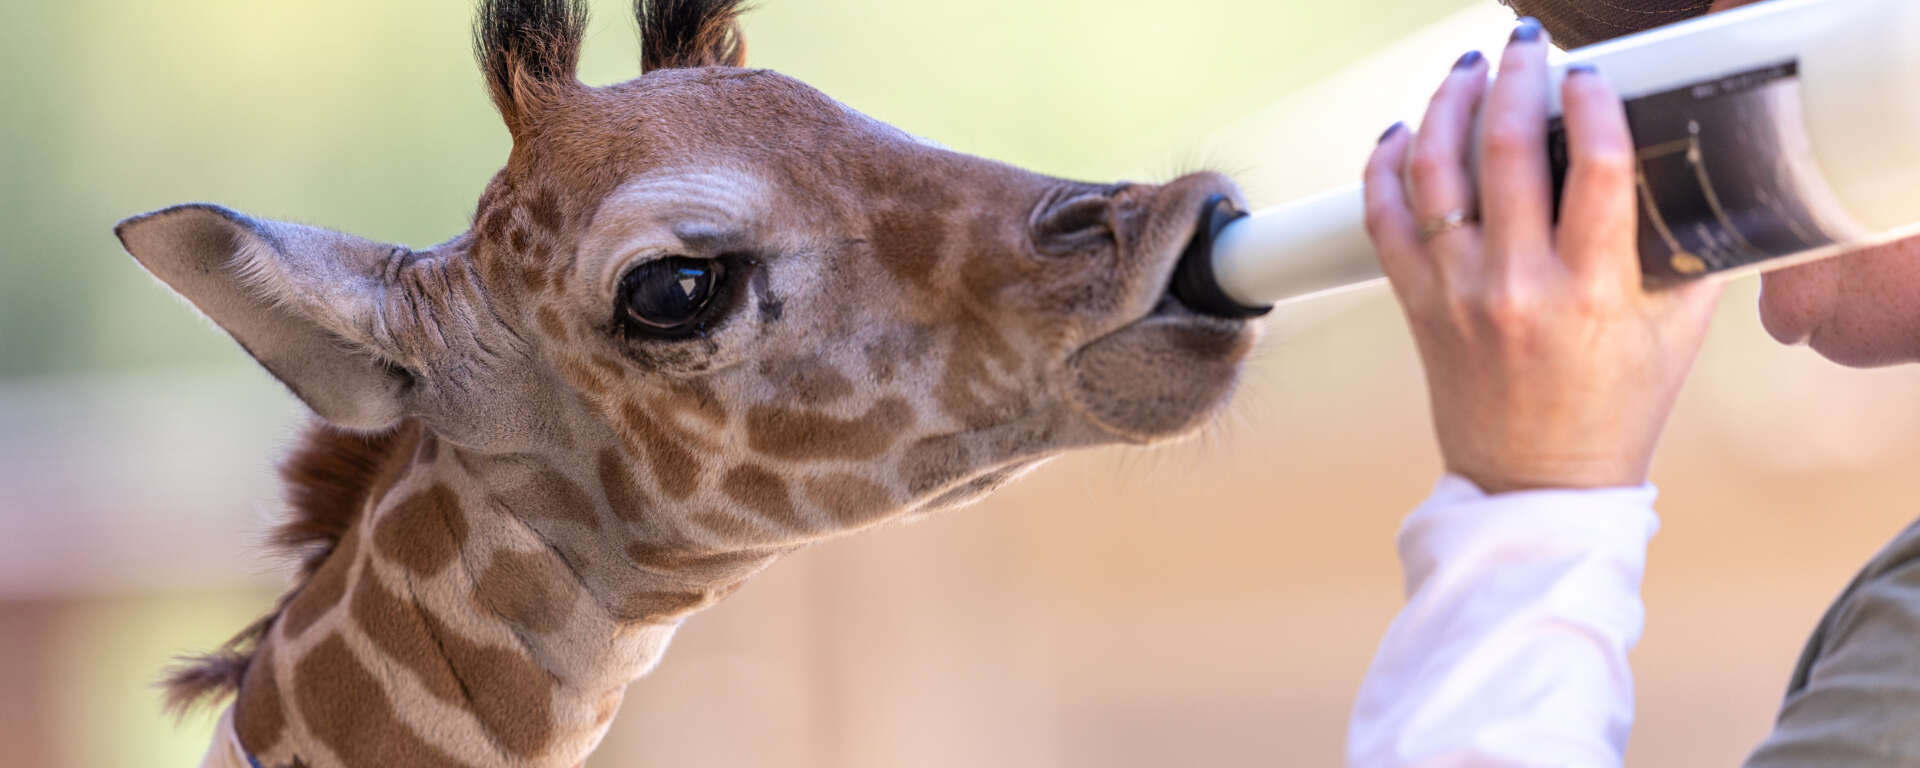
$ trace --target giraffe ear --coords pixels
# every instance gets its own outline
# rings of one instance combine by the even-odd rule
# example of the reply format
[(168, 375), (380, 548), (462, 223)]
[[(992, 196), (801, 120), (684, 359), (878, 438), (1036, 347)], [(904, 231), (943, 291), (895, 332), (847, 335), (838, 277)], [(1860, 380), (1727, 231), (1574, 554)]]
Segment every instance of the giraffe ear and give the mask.
[(256, 220), (223, 207), (188, 203), (123, 220), (114, 230), (126, 249), (143, 267), (194, 304), (321, 417), (345, 428), (371, 430), (390, 426), (403, 415), (405, 397), (413, 381), (412, 374), (387, 361), (369, 335), (382, 291), (382, 266), (392, 258), (396, 248), (331, 231), (287, 223)]

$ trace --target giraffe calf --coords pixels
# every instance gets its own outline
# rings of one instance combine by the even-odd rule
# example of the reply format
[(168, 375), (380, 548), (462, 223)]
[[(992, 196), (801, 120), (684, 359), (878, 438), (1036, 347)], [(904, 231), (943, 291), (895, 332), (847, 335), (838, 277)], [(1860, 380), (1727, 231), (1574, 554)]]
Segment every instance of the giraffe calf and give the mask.
[(513, 144), (505, 166), (482, 192), (470, 232), (420, 251), (195, 203), (130, 218), (116, 232), (139, 263), (199, 307), (317, 415), (285, 469), (291, 513), (277, 542), (304, 555), (297, 589), (221, 651), (174, 671), (170, 697), (176, 706), (235, 692), (211, 766), (578, 766), (601, 740), (628, 684), (653, 667), (680, 621), (723, 597), (779, 555), (827, 537), (972, 501), (1041, 461), (1075, 447), (1168, 440), (1195, 431), (1225, 404), (1256, 330), (1244, 321), (1198, 314), (1167, 296), (1168, 277), (1210, 196), (1239, 197), (1226, 178), (1196, 173), (1162, 185), (1071, 182), (940, 149), (853, 111), (790, 77), (744, 67), (735, 0), (655, 0), (639, 5), (644, 76), (595, 88), (574, 79), (586, 15), (580, 0), (487, 0), (476, 28), (479, 61)]

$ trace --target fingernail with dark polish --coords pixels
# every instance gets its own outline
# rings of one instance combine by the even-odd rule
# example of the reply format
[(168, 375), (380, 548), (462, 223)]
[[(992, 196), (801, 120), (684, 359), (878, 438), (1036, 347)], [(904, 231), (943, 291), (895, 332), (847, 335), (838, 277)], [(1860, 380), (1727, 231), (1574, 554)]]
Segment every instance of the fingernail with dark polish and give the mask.
[(1454, 64), (1452, 70), (1462, 70), (1477, 65), (1485, 58), (1481, 52), (1474, 50), (1463, 54)]
[(1539, 21), (1532, 17), (1526, 17), (1521, 19), (1511, 36), (1510, 42), (1533, 42), (1541, 38), (1542, 28)]
[(1387, 129), (1380, 137), (1377, 143), (1382, 143), (1396, 134), (1405, 128), (1405, 122), (1396, 122)]
[(1596, 65), (1589, 63), (1581, 63), (1568, 66), (1566, 72), (1567, 76), (1570, 77), (1577, 75), (1593, 75), (1599, 73)]

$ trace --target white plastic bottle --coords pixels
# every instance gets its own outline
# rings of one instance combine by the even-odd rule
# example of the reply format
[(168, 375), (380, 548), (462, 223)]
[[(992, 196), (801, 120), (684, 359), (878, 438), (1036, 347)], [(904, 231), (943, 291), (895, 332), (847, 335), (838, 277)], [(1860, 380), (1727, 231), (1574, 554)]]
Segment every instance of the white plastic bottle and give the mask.
[[(1640, 258), (1649, 285), (1707, 276), (1728, 277), (1795, 264), (1920, 233), (1920, 0), (1770, 0), (1578, 50), (1558, 62), (1552, 74), (1553, 114), (1560, 114), (1558, 84), (1569, 64), (1594, 64), (1627, 99), (1628, 116), (1640, 160)], [(1364, 227), (1361, 190), (1356, 186), (1235, 218), (1214, 211), (1176, 278), (1176, 294), (1198, 308), (1223, 314), (1258, 314), (1273, 304), (1377, 282), (1382, 278)], [(1564, 139), (1556, 116), (1550, 139), (1557, 186), (1565, 170)]]

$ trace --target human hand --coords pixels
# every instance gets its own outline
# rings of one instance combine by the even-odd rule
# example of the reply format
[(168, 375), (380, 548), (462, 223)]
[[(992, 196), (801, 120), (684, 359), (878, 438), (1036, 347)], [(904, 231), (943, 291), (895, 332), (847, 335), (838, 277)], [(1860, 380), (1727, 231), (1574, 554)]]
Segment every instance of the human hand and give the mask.
[[(1367, 227), (1422, 355), (1439, 446), (1447, 468), (1491, 493), (1544, 487), (1581, 488), (1644, 483), (1655, 444), (1701, 343), (1719, 289), (1702, 281), (1652, 293), (1643, 289), (1637, 253), (1636, 161), (1622, 102), (1603, 76), (1589, 69), (1569, 71), (1562, 88), (1570, 164), (1557, 226), (1546, 140), (1549, 115), (1548, 40), (1536, 21), (1525, 19), (1517, 29), (1489, 86), (1486, 61), (1473, 52), (1462, 58), (1434, 95), (1418, 134), (1397, 125), (1385, 135), (1366, 168)], [(1478, 195), (1470, 164), (1477, 139)], [(1473, 119), (1484, 98), (1481, 123)]]

